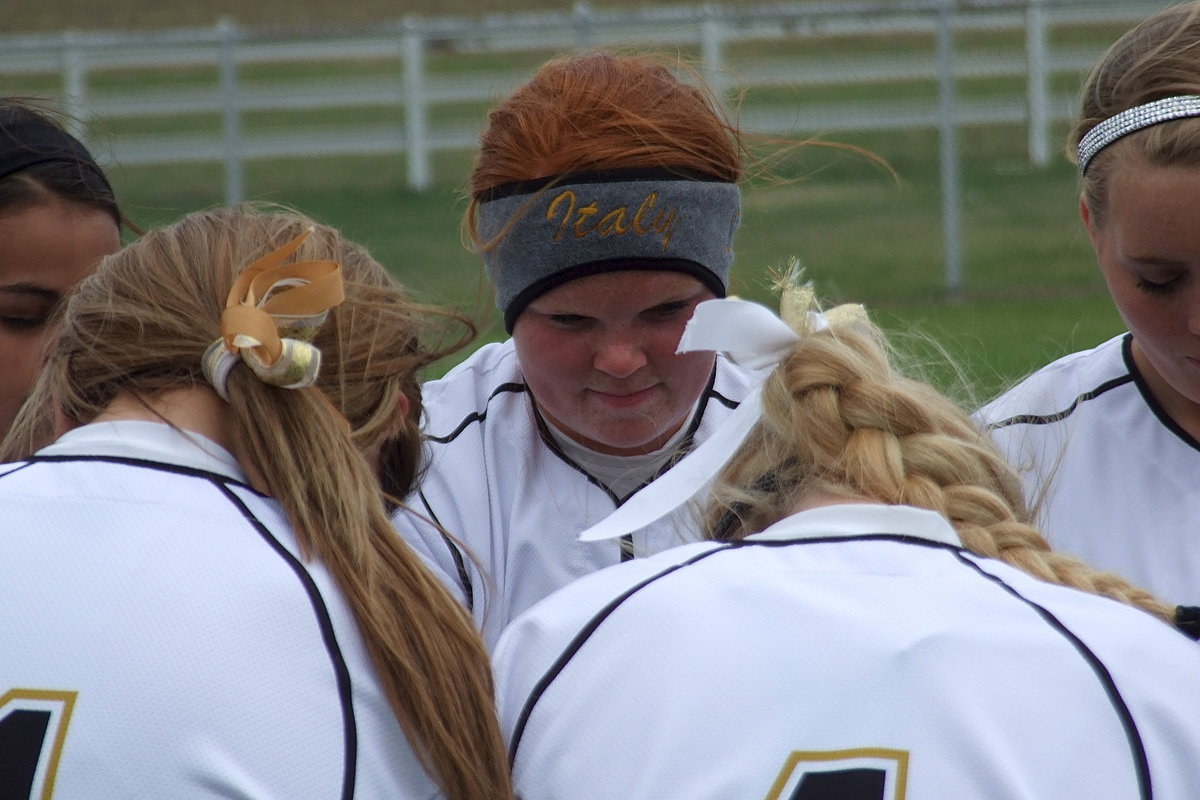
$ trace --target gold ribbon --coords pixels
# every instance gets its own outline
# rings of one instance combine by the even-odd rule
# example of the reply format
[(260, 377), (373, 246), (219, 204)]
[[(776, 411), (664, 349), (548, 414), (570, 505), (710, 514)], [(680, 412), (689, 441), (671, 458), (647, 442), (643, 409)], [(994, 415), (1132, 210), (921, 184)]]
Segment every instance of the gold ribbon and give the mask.
[(221, 337), (206, 350), (202, 364), (206, 377), (223, 399), (228, 400), (226, 385), (228, 375), (239, 357), (263, 383), (287, 389), (301, 388), (313, 384), (319, 372), (321, 353), (311, 342), (327, 318), (329, 310), (345, 300), (340, 265), (333, 261), (313, 261), (285, 264), (280, 263), (296, 251), (311, 232), (310, 228), (287, 243), (253, 262), (240, 273), (231, 288), (221, 318)]
[(788, 259), (785, 267), (777, 270), (772, 280), (772, 287), (780, 296), (779, 317), (802, 337), (830, 326), (838, 326), (853, 323), (865, 323), (869, 321), (868, 313), (861, 304), (850, 303), (839, 305), (824, 311), (819, 308), (812, 282), (804, 279), (804, 270), (799, 260), (793, 256)]

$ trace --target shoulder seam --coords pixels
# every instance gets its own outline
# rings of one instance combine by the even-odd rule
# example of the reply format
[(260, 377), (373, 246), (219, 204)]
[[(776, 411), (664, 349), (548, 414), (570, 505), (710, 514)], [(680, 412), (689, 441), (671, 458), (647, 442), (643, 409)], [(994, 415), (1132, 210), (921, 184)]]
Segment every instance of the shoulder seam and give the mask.
[(350, 800), (355, 794), (358, 740), (352, 695), (352, 684), (349, 670), (337, 639), (330, 613), (324, 597), (304, 564), (287, 549), (234, 491), (229, 485), (217, 480), (212, 480), (215, 486), (243, 516), (265, 542), (293, 571), (308, 597), (334, 673), (343, 720), (343, 756), (344, 770), (342, 790), (342, 800)]
[(485, 420), (488, 412), (488, 407), (493, 399), (504, 393), (522, 393), (528, 390), (525, 384), (509, 382), (500, 385), (489, 395), (483, 411), (472, 412), (464, 417), (450, 433), (444, 436), (429, 434), (425, 435), (427, 440), (441, 444), (449, 443), (458, 437), (471, 424)]
[(514, 766), (517, 751), (525, 728), (537, 702), (569, 662), (605, 619), (628, 599), (645, 587), (665, 576), (728, 549), (734, 545), (713, 547), (684, 561), (669, 566), (634, 585), (609, 602), (595, 614), (572, 639), (541, 678), (534, 685), (525, 701), (513, 729), (509, 751), (509, 766)]
[(23, 461), (6, 465), (4, 466), (11, 467), (2, 473), (0, 473), (0, 479), (16, 473), (30, 466), (32, 464), (28, 459)]
[(629, 598), (656, 581), (716, 554), (738, 549), (760, 547), (776, 548), (794, 545), (818, 544), (843, 541), (884, 540), (959, 552), (960, 548), (954, 545), (914, 538), (897, 534), (864, 534), (856, 536), (809, 537), (798, 539), (783, 539), (743, 540), (721, 544), (682, 561), (668, 566), (628, 588), (596, 612), (571, 640), (543, 675), (531, 689), (513, 728), (509, 749), (509, 768), (515, 765), (516, 756), (523, 732), (538, 701), (579, 650), (606, 619)]
[(987, 429), (993, 430), (1020, 424), (1042, 425), (1055, 423), (1067, 418), (1077, 410), (1082, 403), (1092, 400), (1111, 390), (1135, 381), (1131, 374), (1127, 374), (1110, 380), (1092, 389), (1079, 395), (1064, 409), (1054, 413), (1042, 415), (1028, 414), (1019, 414), (997, 422), (988, 424)]
[(418, 490), (418, 495), (430, 518), (437, 528), (440, 537), (447, 548), (455, 565), (457, 576), (463, 588), (467, 612), (473, 613), (475, 608), (474, 593), (474, 587), (465, 563), (464, 557), (457, 542), (452, 538), (441, 523), (436, 513), (432, 508), (423, 490)]
[(1133, 715), (1108, 669), (1090, 647), (1051, 612), (1047, 608), (1028, 598), (1002, 578), (987, 571), (960, 550), (956, 555), (958, 560), (971, 568), (984, 579), (990, 581), (1037, 613), (1051, 628), (1059, 633), (1078, 653), (1094, 673), (1106, 693), (1126, 735), (1138, 783), (1138, 797), (1144, 800), (1151, 800), (1151, 775), (1144, 744)]
[(35, 455), (27, 458), (25, 466), (38, 463), (98, 462), (119, 464), (203, 479), (222, 486), (237, 486), (260, 496), (265, 496), (246, 483), (222, 474), (197, 468), (146, 459), (122, 456), (73, 454), (71, 455)]

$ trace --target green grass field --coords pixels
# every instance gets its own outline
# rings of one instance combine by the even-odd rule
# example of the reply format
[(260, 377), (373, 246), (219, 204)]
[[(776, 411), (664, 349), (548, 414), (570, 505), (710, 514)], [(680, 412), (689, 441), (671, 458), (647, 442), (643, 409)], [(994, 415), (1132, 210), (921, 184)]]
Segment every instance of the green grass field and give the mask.
[[(936, 178), (904, 177), (899, 184), (878, 168), (862, 165), (840, 177), (820, 172), (806, 180), (746, 187), (744, 223), (738, 239), (734, 289), (739, 295), (770, 302), (770, 270), (796, 255), (828, 302), (863, 301), (887, 329), (927, 334), (941, 341), (977, 383), (975, 391), (981, 398), (1055, 356), (1102, 341), (1123, 328), (1105, 292), (1075, 212), (1074, 176), (1068, 166), (1013, 172), (979, 164), (968, 170), (964, 184), (965, 297), (952, 301), (943, 298), (941, 226)], [(437, 169), (445, 176), (431, 191), (419, 194), (403, 189), (403, 164), (364, 158), (251, 164), (246, 182), (254, 199), (288, 204), (334, 225), (365, 244), (422, 298), (456, 304), (484, 319), (484, 337), (501, 337), (478, 260), (460, 245), (458, 223), (464, 205), (459, 190), (468, 159), (456, 164), (444, 158)], [(113, 180), (133, 219), (144, 227), (166, 222), (189, 210), (220, 203), (223, 190), (221, 169), (214, 167), (116, 169)]]
[[(769, 271), (793, 255), (801, 260), (821, 295), (831, 302), (863, 301), (888, 330), (932, 336), (943, 344), (973, 382), (972, 395), (981, 399), (1056, 356), (1098, 343), (1124, 328), (1107, 296), (1077, 214), (1075, 170), (1060, 157), (1045, 169), (1029, 166), (1023, 126), (963, 128), (960, 135), (964, 294), (951, 300), (945, 296), (937, 134), (932, 130), (843, 135), (831, 131), (825, 138), (864, 147), (888, 160), (896, 176), (857, 155), (828, 148), (806, 148), (773, 165), (777, 178), (750, 180), (745, 187), (743, 225), (737, 243), (734, 292), (769, 301)], [(423, 299), (453, 304), (480, 315), (485, 339), (502, 337), (478, 260), (460, 246), (461, 193), (471, 154), (440, 155), (434, 162), (435, 187), (421, 194), (406, 190), (404, 155), (250, 162), (245, 169), (248, 197), (291, 205), (341, 229), (366, 245)], [(190, 210), (221, 203), (224, 192), (222, 166), (126, 167), (116, 164), (111, 176), (131, 218), (144, 228), (166, 222)], [(100, 120), (100, 138), (192, 127), (219, 129), (219, 119)], [(332, 122), (344, 118), (401, 117), (398, 111), (363, 109), (304, 115), (246, 115), (246, 127)], [(212, 80), (204, 71), (177, 74), (104, 74), (95, 77), (101, 88), (128, 87), (143, 82)], [(50, 29), (39, 14), (47, 8), (72, 9), (68, 0), (17, 1), (29, 28)], [(54, 95), (53, 75), (3, 82), (4, 93)], [(1073, 42), (1084, 35), (1104, 44), (1120, 31), (1101, 28), (1060, 34)], [(493, 54), (478, 57), (500, 67), (511, 61), (523, 69), (538, 61), (527, 53), (505, 58)], [(482, 118), (482, 105), (436, 110), (468, 121)], [(801, 108), (808, 102), (824, 102), (824, 88), (783, 98)], [(431, 60), (431, 70), (461, 68), (463, 55), (448, 54)], [(155, 8), (188, 6), (191, 13), (223, 11), (219, 2), (187, 4), (155, 4)], [(798, 41), (789, 46), (804, 55), (820, 54), (821, 43)], [(994, 48), (991, 38), (959, 43), (967, 58), (972, 47)], [(964, 92), (989, 92), (998, 87), (981, 81), (961, 87)], [(954, 373), (934, 368), (932, 375), (949, 389)], [(842, 92), (894, 92), (897, 87), (849, 88)], [(212, 24), (186, 16), (162, 24)], [(316, 1), (293, 9), (296, 14), (316, 13)], [(345, 65), (350, 71), (392, 67)], [(130, 11), (138, 1), (110, 4)], [(924, 345), (914, 344), (914, 353), (929, 355)], [(922, 46), (906, 39), (895, 47)], [(270, 79), (269, 68), (254, 78)], [(904, 89), (927, 93), (929, 86)]]

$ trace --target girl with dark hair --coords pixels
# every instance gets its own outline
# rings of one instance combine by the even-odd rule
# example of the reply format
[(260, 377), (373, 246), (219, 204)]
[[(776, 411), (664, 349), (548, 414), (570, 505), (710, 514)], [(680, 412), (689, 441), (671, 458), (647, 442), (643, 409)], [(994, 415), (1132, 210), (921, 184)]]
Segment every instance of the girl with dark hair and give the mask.
[(87, 149), (46, 112), (34, 105), (10, 97), (0, 99), (0, 240), (5, 244), (0, 250), (0, 365), (0, 435), (7, 430), (33, 381), (49, 332), (52, 313), (63, 296), (105, 256), (120, 247), (122, 218), (108, 180)]

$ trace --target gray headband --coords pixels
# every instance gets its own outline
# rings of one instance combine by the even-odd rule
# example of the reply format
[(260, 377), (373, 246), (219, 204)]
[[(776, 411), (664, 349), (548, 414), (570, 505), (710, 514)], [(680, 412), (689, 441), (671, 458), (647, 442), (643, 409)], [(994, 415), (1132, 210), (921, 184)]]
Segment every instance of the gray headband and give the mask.
[(693, 275), (719, 296), (725, 296), (733, 257), (733, 239), (740, 215), (740, 191), (738, 185), (708, 177), (661, 169), (575, 174), (539, 181), (505, 185), (479, 197), (478, 230), (485, 243), (500, 237), (484, 254), (485, 268), (496, 293), (497, 307), (504, 312), (506, 329), (511, 333), (516, 318), (532, 300), (563, 283), (590, 274), (629, 269), (678, 271)]

